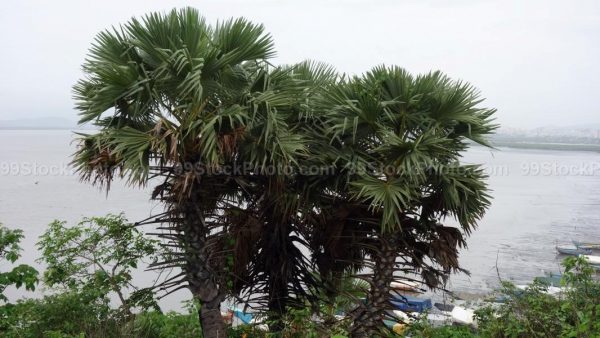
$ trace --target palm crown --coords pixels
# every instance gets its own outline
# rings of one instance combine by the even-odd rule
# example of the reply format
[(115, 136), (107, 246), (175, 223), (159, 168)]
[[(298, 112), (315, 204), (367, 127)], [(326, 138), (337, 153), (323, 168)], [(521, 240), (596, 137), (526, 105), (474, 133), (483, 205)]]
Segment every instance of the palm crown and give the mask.
[(252, 24), (243, 19), (231, 20), (218, 25), (213, 29), (192, 9), (185, 9), (178, 13), (174, 11), (166, 15), (150, 14), (141, 21), (133, 19), (128, 25), (99, 34), (84, 67), (87, 76), (74, 87), (77, 107), (81, 114), (81, 123), (92, 121), (102, 128), (102, 133), (83, 137), (87, 145), (78, 152), (75, 162), (84, 175), (99, 174), (98, 178), (111, 178), (102, 166), (90, 169), (89, 164), (101, 164), (124, 171), (132, 183), (145, 184), (152, 160), (167, 162), (201, 161), (207, 165), (217, 165), (231, 159), (233, 150), (242, 135), (257, 146), (239, 149), (258, 163), (293, 160), (294, 154), (302, 151), (302, 142), (287, 123), (293, 109), (294, 92), (301, 90), (299, 81), (293, 79), (290, 69), (268, 67), (266, 60), (274, 54), (272, 39), (263, 32), (262, 26)]

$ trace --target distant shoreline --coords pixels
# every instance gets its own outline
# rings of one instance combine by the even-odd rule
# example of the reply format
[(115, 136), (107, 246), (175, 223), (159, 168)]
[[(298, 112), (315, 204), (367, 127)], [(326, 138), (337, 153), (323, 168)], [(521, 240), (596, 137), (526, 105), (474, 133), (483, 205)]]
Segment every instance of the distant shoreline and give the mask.
[[(582, 151), (600, 153), (600, 144), (582, 144), (568, 143), (546, 142), (533, 142), (511, 141), (492, 141), (492, 147), (503, 147), (515, 149), (549, 150), (560, 151)], [(0, 126), (0, 131), (57, 131), (61, 130), (68, 131), (93, 131), (98, 129), (90, 128), (82, 128), (81, 126), (61, 127), (4, 127)], [(477, 145), (475, 142), (473, 145)]]
[(505, 147), (519, 149), (551, 150), (566, 151), (579, 151), (596, 152), (600, 152), (600, 144), (580, 144), (558, 143), (549, 143), (527, 142), (496, 142), (492, 144), (495, 147)]

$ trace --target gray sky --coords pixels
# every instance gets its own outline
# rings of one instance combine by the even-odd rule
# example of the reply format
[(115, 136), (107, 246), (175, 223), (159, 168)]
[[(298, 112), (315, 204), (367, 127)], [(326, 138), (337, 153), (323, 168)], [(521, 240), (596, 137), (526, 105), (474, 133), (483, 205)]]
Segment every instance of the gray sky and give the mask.
[(471, 0), (441, 1), (221, 1), (75, 1), (3, 1), (0, 6), (0, 119), (33, 118), (47, 116), (58, 116), (75, 120), (70, 86), (81, 76), (80, 65), (95, 34), (106, 28), (151, 11), (168, 10), (174, 7), (193, 6), (199, 9), (210, 22), (240, 15), (262, 24), (274, 37), (278, 54), (276, 62), (291, 63), (309, 58), (330, 63), (343, 73), (361, 73), (378, 64), (397, 64), (416, 74), (438, 68), (453, 77), (469, 81), (481, 90), (488, 106), (498, 108), (497, 120), (505, 126), (526, 127), (600, 123), (599, 95), (600, 83), (600, 1), (548, 1), (477, 1)]

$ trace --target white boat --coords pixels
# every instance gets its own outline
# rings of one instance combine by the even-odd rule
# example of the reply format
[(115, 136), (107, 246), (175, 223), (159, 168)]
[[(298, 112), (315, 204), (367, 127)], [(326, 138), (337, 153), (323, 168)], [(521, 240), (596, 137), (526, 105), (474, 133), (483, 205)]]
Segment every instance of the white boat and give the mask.
[(417, 319), (413, 316), (411, 316), (406, 313), (406, 312), (399, 310), (393, 310), (393, 313), (396, 318), (400, 320), (404, 323), (410, 323), (415, 321)]
[(454, 323), (465, 325), (473, 325), (475, 324), (475, 320), (474, 311), (460, 306), (455, 306), (451, 312), (451, 316)]
[(600, 263), (600, 256), (588, 255), (580, 255), (585, 258), (586, 258), (589, 263), (592, 264), (599, 265)]
[(393, 289), (397, 290), (410, 291), (415, 291), (419, 290), (420, 285), (421, 284), (413, 281), (403, 280), (399, 280), (401, 281), (394, 281), (390, 283), (390, 287)]
[(582, 246), (566, 245), (558, 245), (557, 244), (556, 249), (560, 254), (569, 255), (591, 254), (592, 250), (588, 248), (580, 247)]
[[(546, 290), (542, 292), (548, 295), (555, 296), (559, 295), (568, 289), (563, 287), (547, 286)], [(526, 290), (531, 286), (529, 285), (515, 285), (516, 288), (520, 290)]]

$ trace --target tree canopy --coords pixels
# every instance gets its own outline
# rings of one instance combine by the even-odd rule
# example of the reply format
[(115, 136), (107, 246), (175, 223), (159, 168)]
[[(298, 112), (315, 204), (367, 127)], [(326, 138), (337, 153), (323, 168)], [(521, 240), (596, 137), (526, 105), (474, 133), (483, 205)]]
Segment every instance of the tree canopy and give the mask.
[[(80, 144), (73, 161), (83, 180), (106, 185), (119, 176), (136, 185), (153, 185), (152, 198), (164, 203), (165, 211), (139, 223), (158, 223), (162, 237), (176, 247), (177, 258), (164, 262), (164, 267), (181, 266), (182, 277), (168, 284), (177, 288), (184, 281), (202, 305), (200, 315), (205, 337), (215, 337), (225, 331), (218, 310), (226, 296), (258, 306), (270, 314), (273, 332), (282, 330), (279, 319), (290, 309), (316, 304), (325, 295), (333, 300), (345, 275), (362, 278), (369, 282), (365, 305), (348, 314), (356, 324), (355, 336), (367, 335), (383, 319), (389, 296), (389, 284), (400, 272), (423, 279), (429, 287), (439, 287), (450, 271), (459, 269), (458, 250), (490, 204), (483, 171), (479, 166), (460, 164), (461, 155), (474, 142), (488, 147), (485, 139), (496, 127), (493, 122), (494, 109), (485, 108), (477, 90), (466, 82), (456, 81), (437, 71), (415, 77), (400, 67), (378, 66), (362, 75), (342, 75), (326, 64), (309, 61), (294, 65), (274, 66), (269, 59), (275, 54), (272, 40), (261, 26), (236, 18), (211, 26), (192, 8), (154, 13), (98, 34), (83, 67), (86, 76), (73, 87), (82, 123), (93, 123), (100, 131), (79, 136)], [(459, 229), (442, 225), (449, 216), (458, 220)]]

